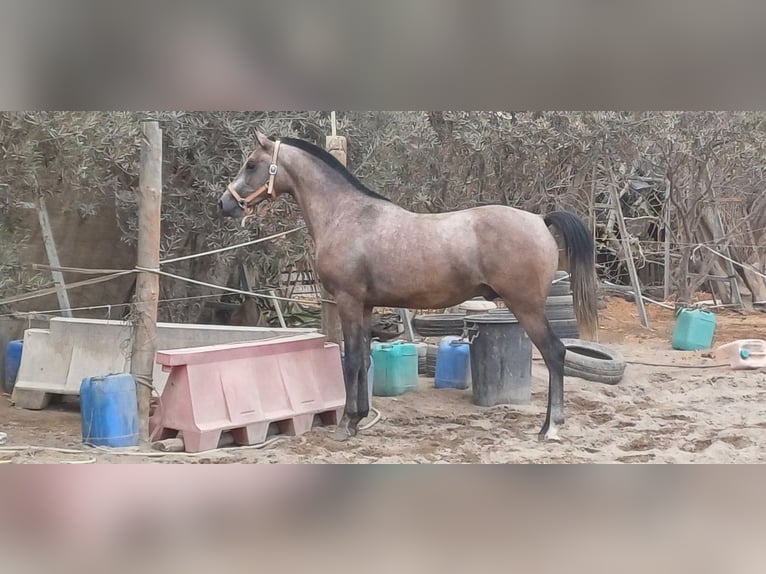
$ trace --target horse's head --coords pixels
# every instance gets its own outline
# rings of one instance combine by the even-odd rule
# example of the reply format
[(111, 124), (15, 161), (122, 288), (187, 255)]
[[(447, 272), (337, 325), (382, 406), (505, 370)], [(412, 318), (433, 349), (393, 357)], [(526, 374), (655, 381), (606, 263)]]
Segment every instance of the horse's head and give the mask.
[(218, 203), (222, 215), (226, 217), (245, 217), (251, 215), (256, 205), (270, 197), (275, 198), (277, 193), (274, 189), (274, 179), (278, 169), (276, 165), (279, 143), (270, 140), (263, 134), (256, 132), (257, 146), (245, 162), (220, 198)]

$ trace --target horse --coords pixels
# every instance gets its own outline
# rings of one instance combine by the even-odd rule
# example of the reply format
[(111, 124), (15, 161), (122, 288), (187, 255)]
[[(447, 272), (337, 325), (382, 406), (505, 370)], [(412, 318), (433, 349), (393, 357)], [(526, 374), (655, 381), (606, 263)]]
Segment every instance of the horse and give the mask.
[(357, 435), (359, 422), (368, 416), (367, 372), (370, 364), (371, 320), (373, 307), (436, 309), (451, 307), (471, 298), (502, 299), (539, 351), (549, 372), (547, 413), (538, 440), (559, 440), (559, 430), (564, 422), (563, 393), (565, 346), (547, 321), (545, 310), (548, 293), (558, 268), (570, 272), (575, 313), (583, 338), (594, 336), (598, 327), (594, 246), (591, 233), (581, 219), (567, 211), (553, 211), (543, 216), (509, 206), (489, 205), (442, 213), (415, 213), (397, 205), (364, 185), (329, 152), (305, 140), (294, 138), (271, 139), (257, 131), (255, 147), (217, 202), (222, 217), (247, 219), (255, 216), (256, 205), (287, 193), (297, 201), (314, 244), (317, 277), (337, 305), (345, 347), (344, 376), (346, 399), (343, 415), (332, 435), (341, 442)]

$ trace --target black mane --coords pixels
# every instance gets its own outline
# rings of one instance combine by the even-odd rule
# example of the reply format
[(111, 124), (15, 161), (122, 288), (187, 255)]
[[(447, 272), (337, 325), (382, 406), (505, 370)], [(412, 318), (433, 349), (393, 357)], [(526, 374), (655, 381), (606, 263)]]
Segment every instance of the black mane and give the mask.
[(288, 137), (280, 138), (282, 143), (296, 147), (306, 152), (322, 161), (339, 174), (359, 191), (364, 194), (370, 197), (388, 202), (390, 202), (389, 199), (371, 190), (359, 181), (340, 161), (327, 151), (305, 140)]

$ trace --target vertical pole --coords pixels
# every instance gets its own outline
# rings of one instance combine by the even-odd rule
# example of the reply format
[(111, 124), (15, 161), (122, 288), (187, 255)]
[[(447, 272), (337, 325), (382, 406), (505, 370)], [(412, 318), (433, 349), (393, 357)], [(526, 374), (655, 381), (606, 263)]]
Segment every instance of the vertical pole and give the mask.
[[(711, 216), (714, 238), (717, 245), (719, 241), (724, 241), (724, 250), (717, 246), (720, 251), (723, 251), (727, 258), (724, 262), (727, 274), (728, 274), (731, 292), (731, 302), (735, 304), (738, 309), (743, 309), (743, 302), (739, 288), (737, 271), (731, 260), (732, 256), (729, 242), (726, 238), (726, 234), (721, 213), (720, 205), (715, 192), (711, 184), (709, 189), (712, 201), (712, 218)], [(709, 173), (707, 174), (709, 180)]]
[(411, 323), (412, 317), (412, 312), (408, 309), (400, 309), (399, 314), (403, 323), (404, 327), (404, 333), (407, 338), (410, 342), (414, 342), (415, 338), (413, 328)]
[[(157, 121), (145, 121), (142, 126), (144, 138), (142, 142), (138, 197), (138, 237), (137, 266), (153, 270), (159, 269), (162, 179), (162, 134)], [(145, 445), (149, 438), (148, 422), (151, 399), (151, 390), (152, 376), (156, 353), (156, 324), (159, 289), (159, 275), (148, 272), (139, 272), (135, 289), (132, 352), (131, 357), (131, 373), (137, 380), (138, 409), (140, 429), (140, 440)]]
[[(273, 299), (273, 304), (277, 313), (280, 324), (283, 329), (287, 327), (281, 308), (280, 303), (278, 299)], [(271, 294), (273, 298), (277, 296), (275, 290), (270, 290), (270, 294)]]
[(670, 220), (670, 206), (671, 208), (670, 195), (671, 191), (670, 186), (671, 185), (670, 180), (666, 178), (666, 187), (664, 213), (664, 273), (663, 277), (664, 295), (664, 300), (667, 301), (670, 295)]
[[(328, 342), (340, 344), (342, 339), (342, 331), (337, 306), (333, 303), (322, 302), (322, 331), (326, 336)], [(344, 136), (331, 135), (326, 137), (326, 150), (345, 166), (347, 164), (347, 142)], [(320, 291), (322, 299), (327, 300), (331, 299), (330, 295), (322, 286)]]
[[(49, 220), (46, 206), (43, 194), (39, 195), (39, 204), (37, 211), (44, 244), (48, 260), (51, 267), (56, 268), (61, 267), (51, 226)], [(62, 272), (53, 269), (52, 275), (56, 289), (59, 307), (63, 312), (63, 316), (72, 318), (71, 307)]]
[(648, 318), (645, 307), (641, 290), (640, 283), (630, 247), (628, 231), (625, 222), (621, 206), (621, 197), (613, 179), (611, 189), (612, 193), (613, 209), (615, 210), (617, 221), (621, 236), (621, 248), (624, 259), (627, 265), (635, 297), (640, 322), (643, 327), (648, 327)]
[(596, 165), (594, 161), (592, 166), (591, 175), (591, 189), (589, 199), (589, 212), (592, 224), (592, 237), (594, 246), (598, 245), (597, 244), (598, 216), (597, 217), (595, 202), (596, 204)]

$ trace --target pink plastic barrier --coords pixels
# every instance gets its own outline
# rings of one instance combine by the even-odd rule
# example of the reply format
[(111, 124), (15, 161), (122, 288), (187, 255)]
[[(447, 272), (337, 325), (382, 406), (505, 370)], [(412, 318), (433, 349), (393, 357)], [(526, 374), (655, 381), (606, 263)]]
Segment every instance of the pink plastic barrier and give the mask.
[(149, 421), (151, 441), (175, 437), (180, 431), (187, 452), (198, 452), (217, 448), (222, 431), (231, 431), (235, 444), (252, 445), (266, 441), (271, 426), (275, 425), (280, 434), (299, 435), (309, 431), (317, 418), (324, 424), (337, 424), (343, 412), (345, 393), (339, 347), (335, 344), (326, 343), (324, 335), (313, 333), (270, 340), (163, 351), (157, 353), (157, 362), (170, 373), (159, 404)]

